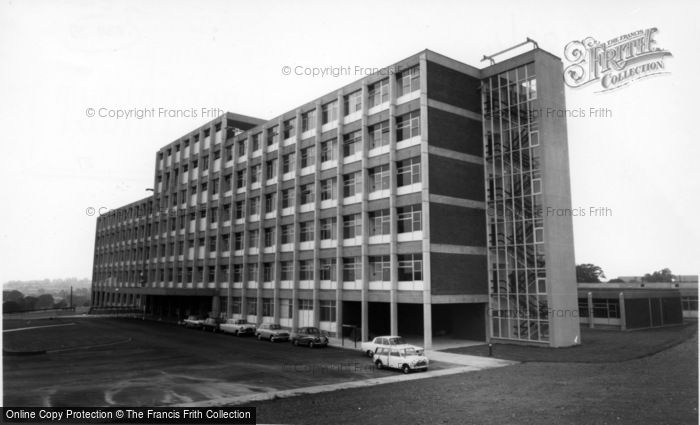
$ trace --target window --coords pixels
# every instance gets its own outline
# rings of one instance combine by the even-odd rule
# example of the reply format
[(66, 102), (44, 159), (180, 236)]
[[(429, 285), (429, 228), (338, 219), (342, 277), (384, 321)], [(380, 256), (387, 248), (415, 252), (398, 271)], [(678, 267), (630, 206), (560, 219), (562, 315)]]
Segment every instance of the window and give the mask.
[(372, 107), (377, 106), (389, 101), (389, 79), (387, 78), (369, 86), (368, 91), (368, 98), (369, 104), (367, 105), (371, 108)]
[(336, 322), (336, 304), (335, 300), (320, 300), (320, 321)]
[[(219, 282), (228, 282), (229, 278), (229, 270), (228, 266), (224, 265), (219, 266)], [(181, 273), (181, 269), (178, 268), (178, 272)], [(180, 280), (182, 279), (177, 279)]]
[(302, 205), (314, 202), (314, 183), (304, 185), (300, 186), (300, 205)]
[(336, 275), (336, 262), (335, 258), (320, 259), (319, 273), (320, 273), (319, 279), (323, 281), (336, 281), (337, 276)]
[(306, 242), (313, 241), (315, 233), (314, 232), (314, 221), (308, 221), (306, 222), (301, 222), (299, 226), (300, 238), (300, 242)]
[(294, 279), (293, 274), (294, 271), (292, 262), (290, 261), (285, 261), (280, 263), (281, 271), (281, 280), (284, 281), (290, 281)]
[(230, 235), (228, 234), (223, 234), (220, 241), (221, 251), (226, 252), (230, 251)]
[(208, 156), (204, 156), (202, 159), (202, 170), (204, 171), (208, 170), (209, 161), (209, 157)]
[(336, 218), (334, 217), (329, 218), (321, 219), (319, 224), (320, 226), (320, 240), (335, 240), (337, 231), (336, 226)]
[(250, 315), (257, 315), (257, 298), (246, 298), (247, 300), (247, 314)]
[(260, 197), (251, 197), (249, 200), (249, 214), (252, 215), (256, 215), (260, 214)]
[[(215, 282), (215, 276), (216, 268), (213, 266), (211, 266), (207, 268), (208, 270), (208, 282)], [(169, 270), (169, 272), (172, 272), (172, 270)]]
[(261, 179), (261, 173), (262, 169), (261, 164), (256, 164), (258, 165), (255, 165), (250, 168), (250, 172), (251, 184), (260, 183)]
[(241, 297), (232, 297), (232, 313), (235, 314), (241, 314), (241, 310), (242, 302)]
[(298, 302), (298, 309), (301, 310), (306, 310), (308, 311), (313, 310), (313, 300), (309, 299), (299, 299)]
[(213, 154), (214, 160), (217, 160), (221, 158), (221, 150), (219, 149), (220, 150), (215, 150)]
[(217, 195), (219, 192), (219, 180), (217, 177), (216, 179), (212, 179), (211, 190), (211, 194), (213, 195)]
[(285, 208), (294, 207), (295, 203), (295, 198), (294, 200), (295, 194), (294, 189), (291, 188), (289, 189), (282, 190), (282, 208)]
[(343, 235), (344, 239), (348, 239), (356, 237), (361, 236), (362, 232), (362, 222), (360, 214), (354, 214), (352, 215), (348, 215), (343, 217)]
[(388, 208), (383, 210), (368, 212), (369, 220), (370, 232), (370, 236), (385, 235), (390, 234), (391, 224), (390, 214)]
[(269, 282), (274, 281), (274, 274), (273, 263), (267, 262), (263, 264), (263, 281), (265, 282)]
[(345, 116), (361, 110), (362, 108), (362, 92), (363, 91), (359, 90), (345, 96), (344, 97), (344, 106)]
[(397, 161), (397, 186), (400, 187), (421, 182), (421, 165), (419, 156), (402, 161)]
[(398, 255), (398, 281), (422, 281), (422, 254), (410, 254), (406, 255)]
[(266, 247), (270, 247), (274, 246), (276, 242), (275, 239), (275, 228), (273, 227), (268, 227), (270, 228), (265, 228), (264, 233), (264, 246)]
[(238, 251), (243, 249), (243, 233), (241, 232), (237, 232), (234, 236), (234, 250)]
[(227, 192), (231, 190), (232, 188), (232, 176), (233, 175), (229, 174), (225, 176), (224, 177), (224, 192)]
[(337, 159), (337, 142), (336, 138), (331, 140), (327, 141), (321, 143), (321, 161), (322, 163), (330, 161), (333, 161)]
[(290, 224), (291, 225), (285, 225), (281, 226), (281, 243), (284, 244), (289, 244), (294, 243), (294, 225)]
[(396, 118), (396, 122), (397, 142), (399, 142), (420, 135), (420, 111), (414, 111)]
[(353, 281), (361, 279), (361, 263), (358, 258), (354, 257), (347, 257), (343, 259), (343, 281)]
[(299, 280), (306, 281), (314, 279), (314, 273), (313, 260), (303, 260), (299, 262)]
[(243, 169), (242, 170), (238, 170), (236, 174), (236, 185), (237, 189), (245, 188), (246, 184), (246, 171), (247, 170)]
[(390, 256), (369, 256), (369, 263), (370, 281), (391, 281), (391, 267)]
[[(219, 218), (218, 213), (218, 208), (216, 207), (212, 207), (210, 210), (209, 217), (210, 223), (217, 223)], [(174, 219), (173, 222), (174, 224)]]
[(405, 233), (417, 231), (421, 231), (422, 229), (421, 223), (422, 215), (422, 210), (420, 205), (414, 205), (410, 206), (402, 207), (397, 208), (397, 233)]
[(245, 218), (245, 202), (246, 201), (242, 200), (241, 201), (237, 201), (235, 205), (235, 218), (238, 220)]
[(379, 190), (388, 190), (390, 185), (390, 169), (389, 165), (381, 165), (383, 166), (374, 167), (368, 171), (369, 179), (369, 191), (372, 192)]
[(357, 172), (349, 174), (343, 176), (343, 197), (349, 197), (353, 196), (362, 192), (362, 185), (361, 172)]
[(415, 66), (402, 72), (397, 76), (397, 86), (398, 91), (397, 96), (399, 97), (412, 92), (420, 89), (420, 75), (419, 66)]
[(279, 142), (279, 126), (273, 126), (273, 127), (267, 129), (267, 145), (269, 146)]
[[(243, 278), (243, 268), (242, 264), (235, 264), (233, 267), (233, 281), (236, 282), (242, 282)], [(235, 297), (234, 299), (234, 307), (235, 305)]]
[(278, 161), (277, 158), (266, 161), (266, 179), (268, 180), (276, 178), (277, 174), (277, 165)]
[(338, 100), (324, 104), (322, 107), (322, 124), (326, 124), (338, 119)]
[(337, 187), (336, 183), (337, 179), (335, 177), (327, 179), (320, 181), (320, 193), (321, 201), (326, 201), (333, 200), (337, 199)]
[(294, 171), (295, 169), (295, 153), (290, 153), (288, 154), (283, 156), (283, 174), (286, 174)]
[(315, 165), (315, 150), (314, 146), (311, 146), (301, 150), (300, 154), (301, 158), (301, 168), (304, 168)]
[(295, 136), (296, 134), (296, 127), (295, 129), (296, 122), (296, 118), (292, 118), (283, 122), (283, 137), (284, 139), (288, 139)]
[(292, 318), (292, 304), (290, 299), (280, 299), (280, 318)]
[(233, 160), (233, 147), (231, 146), (227, 146), (225, 149), (225, 159), (227, 162)]
[(316, 110), (314, 109), (302, 114), (302, 132), (313, 130), (316, 128)]
[(344, 134), (343, 147), (343, 156), (345, 157), (350, 156), (356, 153), (361, 151), (362, 134), (360, 130), (358, 130), (345, 135)]
[(374, 125), (368, 127), (369, 137), (369, 149), (374, 149), (379, 147), (388, 145), (390, 141), (389, 132), (389, 121), (384, 121)]
[(261, 149), (261, 143), (262, 133), (258, 133), (254, 135), (253, 135), (251, 139), (252, 144), (251, 151), (252, 153)]
[(255, 229), (256, 230), (251, 230), (249, 231), (248, 246), (250, 248), (258, 248), (259, 244), (259, 230)]
[(271, 317), (274, 316), (274, 306), (273, 299), (269, 298), (263, 298), (262, 301), (262, 315), (267, 317)]
[(272, 192), (274, 193), (269, 193), (265, 195), (265, 212), (268, 213), (275, 211), (277, 206), (277, 200), (276, 193)]

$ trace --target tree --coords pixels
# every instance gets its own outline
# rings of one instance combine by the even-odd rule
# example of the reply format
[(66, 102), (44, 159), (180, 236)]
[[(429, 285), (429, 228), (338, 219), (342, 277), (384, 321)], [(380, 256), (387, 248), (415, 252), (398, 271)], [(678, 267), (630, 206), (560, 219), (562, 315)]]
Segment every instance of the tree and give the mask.
[(652, 274), (647, 273), (642, 277), (642, 281), (651, 283), (654, 282), (672, 282), (676, 279), (669, 268), (665, 268), (661, 270), (653, 272)]
[(582, 283), (601, 283), (600, 277), (605, 278), (602, 268), (593, 264), (581, 264), (576, 266), (576, 272), (577, 282)]
[(36, 310), (47, 309), (53, 308), (54, 304), (54, 300), (52, 295), (50, 294), (43, 294), (38, 297), (36, 302), (35, 307)]
[(20, 291), (16, 290), (13, 290), (9, 291), (3, 291), (3, 301), (14, 301), (16, 302), (23, 299), (25, 297), (24, 296)]
[(11, 313), (18, 312), (22, 311), (22, 308), (17, 302), (13, 301), (7, 301), (3, 303), (3, 312), (6, 313)]

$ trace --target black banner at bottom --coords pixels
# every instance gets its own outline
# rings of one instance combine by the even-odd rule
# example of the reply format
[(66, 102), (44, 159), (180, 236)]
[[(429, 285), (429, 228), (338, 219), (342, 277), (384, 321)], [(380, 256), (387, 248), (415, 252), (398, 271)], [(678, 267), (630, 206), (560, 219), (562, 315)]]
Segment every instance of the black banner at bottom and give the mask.
[(107, 423), (186, 424), (256, 424), (256, 409), (252, 407), (211, 407), (207, 408), (191, 407), (75, 407), (68, 408), (15, 407), (2, 407), (2, 422), (13, 423)]

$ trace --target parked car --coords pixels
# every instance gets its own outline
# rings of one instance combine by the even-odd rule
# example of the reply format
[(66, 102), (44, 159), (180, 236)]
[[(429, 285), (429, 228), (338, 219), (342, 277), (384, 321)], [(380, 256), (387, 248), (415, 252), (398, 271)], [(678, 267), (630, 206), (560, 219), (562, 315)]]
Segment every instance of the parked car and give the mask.
[(219, 318), (209, 317), (202, 322), (201, 326), (202, 330), (206, 331), (210, 331), (214, 333), (219, 331), (220, 329), (221, 320)]
[(219, 327), (222, 332), (227, 333), (231, 333), (237, 336), (254, 335), (256, 331), (256, 327), (253, 323), (249, 323), (244, 319), (228, 319), (225, 323), (221, 323)]
[(371, 341), (363, 342), (361, 344), (361, 349), (368, 357), (372, 358), (378, 348), (382, 347), (386, 348), (396, 346), (407, 347), (411, 347), (415, 349), (419, 354), (423, 354), (423, 348), (414, 346), (406, 343), (402, 337), (398, 336), (378, 336)]
[(406, 374), (412, 371), (419, 370), (427, 370), (429, 365), (429, 361), (427, 357), (418, 353), (418, 351), (409, 346), (393, 346), (391, 347), (379, 347), (373, 357), (373, 360), (377, 368), (381, 369), (385, 367), (397, 369), (401, 369)]
[(256, 332), (256, 335), (259, 340), (267, 339), (271, 342), (278, 341), (288, 341), (290, 337), (289, 332), (278, 324), (270, 323), (264, 323), (259, 326)]
[(202, 323), (204, 322), (204, 318), (200, 316), (194, 315), (190, 315), (180, 323), (187, 328), (194, 328), (198, 329), (202, 327)]
[(319, 346), (324, 347), (328, 345), (328, 339), (318, 328), (314, 327), (300, 327), (296, 332), (292, 333), (291, 337), (291, 341), (293, 345), (306, 345), (312, 348)]

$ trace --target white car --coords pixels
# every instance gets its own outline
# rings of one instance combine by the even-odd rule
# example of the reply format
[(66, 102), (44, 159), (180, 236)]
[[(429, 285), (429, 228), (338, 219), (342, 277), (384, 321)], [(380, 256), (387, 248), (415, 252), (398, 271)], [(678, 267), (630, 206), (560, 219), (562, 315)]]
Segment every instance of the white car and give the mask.
[(256, 331), (256, 325), (248, 322), (243, 319), (229, 319), (225, 322), (220, 324), (219, 327), (220, 331), (227, 333), (231, 333), (237, 336), (250, 335), (254, 335)]
[(372, 358), (378, 348), (383, 347), (387, 348), (397, 346), (414, 348), (419, 354), (423, 354), (423, 348), (407, 344), (403, 338), (399, 336), (380, 336), (375, 338), (371, 341), (361, 343), (361, 349), (368, 357)]
[(418, 353), (414, 348), (404, 346), (400, 348), (395, 347), (380, 347), (374, 355), (373, 360), (378, 369), (385, 367), (397, 369), (401, 369), (406, 374), (412, 371), (419, 370), (427, 370), (429, 365), (429, 361), (427, 357)]

